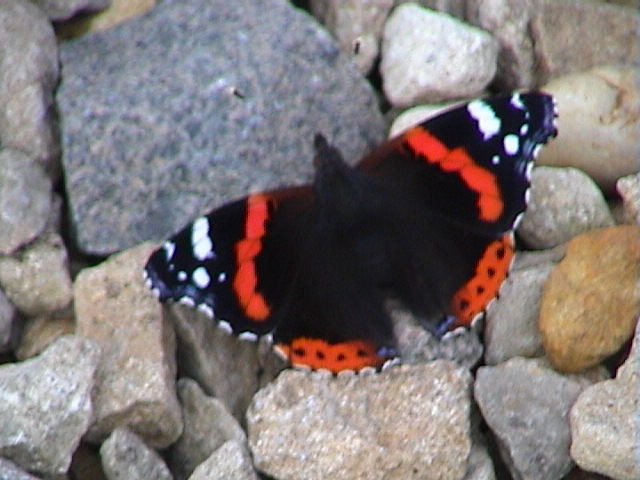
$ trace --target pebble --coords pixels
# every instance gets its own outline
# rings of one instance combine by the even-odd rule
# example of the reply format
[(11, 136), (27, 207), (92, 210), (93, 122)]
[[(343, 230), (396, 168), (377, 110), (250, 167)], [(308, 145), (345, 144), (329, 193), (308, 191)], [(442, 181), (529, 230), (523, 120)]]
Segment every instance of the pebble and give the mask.
[(569, 242), (566, 255), (553, 271), (545, 285), (540, 310), (539, 326), (543, 344), (546, 354), (556, 369), (569, 372), (581, 371), (599, 363), (607, 357), (617, 352), (632, 335), (640, 308), (640, 226), (623, 225), (589, 232), (578, 236)]
[(119, 427), (114, 430), (100, 448), (100, 455), (105, 475), (108, 480), (173, 480), (171, 473), (159, 454), (150, 448), (136, 435), (125, 428)]
[(2, 148), (0, 152), (0, 256), (10, 254), (37, 237), (44, 230), (51, 211), (52, 193), (51, 183), (37, 161), (25, 154), (11, 148)]
[(58, 338), (64, 335), (75, 333), (75, 318), (72, 305), (69, 307), (58, 311), (33, 317), (27, 318), (19, 342), (15, 351), (15, 355), (18, 360), (25, 360), (34, 356), (40, 353)]
[(554, 371), (545, 359), (529, 359), (516, 357), (496, 366), (483, 366), (478, 369), (474, 389), (475, 397), (483, 417), (496, 438), (502, 458), (514, 478), (530, 479), (559, 480), (570, 471), (574, 464), (569, 455), (571, 439), (568, 418), (569, 409), (582, 390), (593, 383), (594, 377), (602, 378), (603, 372), (590, 372), (590, 376), (567, 376)]
[(91, 395), (100, 354), (98, 346), (89, 339), (68, 335), (59, 339), (36, 358), (17, 363), (0, 365), (0, 455), (31, 472), (48, 477), (65, 474), (71, 462), (72, 456), (82, 437), (89, 427), (93, 417), (93, 409)]
[[(184, 427), (181, 437), (170, 448), (167, 454), (167, 459), (176, 480), (186, 480), (198, 466), (206, 460), (227, 441), (235, 441), (246, 448), (246, 436), (239, 423), (228, 411), (222, 402), (214, 397), (207, 396), (195, 381), (188, 378), (182, 378), (178, 381), (177, 388), (178, 396), (181, 404)], [(226, 478), (237, 478), (231, 475)]]
[(17, 465), (10, 461), (0, 457), (0, 477), (4, 480), (41, 480), (41, 478), (32, 475), (18, 467)]
[[(0, 54), (0, 70), (2, 77), (0, 84), (0, 135), (2, 147), (20, 151), (32, 158), (55, 178), (59, 175), (58, 157), (60, 153), (58, 131), (54, 121), (54, 103), (53, 92), (59, 80), (59, 67), (57, 46), (54, 31), (44, 12), (30, 1), (16, 0), (5, 0), (0, 3), (0, 44), (3, 48)], [(6, 169), (2, 165), (0, 173)], [(33, 189), (34, 194), (40, 190)], [(6, 188), (2, 185), (1, 192)]]
[(0, 257), (0, 285), (5, 292), (9, 300), (23, 313), (30, 316), (42, 315), (57, 311), (69, 306), (72, 300), (72, 285), (68, 265), (68, 257), (65, 245), (59, 234), (55, 233), (49, 233), (44, 235), (13, 257)]
[(296, 478), (317, 479), (331, 478), (336, 480), (360, 478), (389, 480), (415, 478), (461, 479), (464, 475), (471, 446), (469, 417), (471, 376), (468, 371), (448, 361), (438, 360), (427, 364), (392, 368), (375, 375), (327, 375), (286, 370), (273, 382), (257, 393), (247, 413), (248, 438), (255, 466), (266, 474), (283, 480)]
[(393, 138), (409, 128), (441, 113), (460, 103), (456, 101), (441, 104), (427, 105), (419, 105), (408, 109), (399, 114), (393, 121), (389, 130), (389, 138)]
[(624, 220), (630, 223), (634, 223), (640, 225), (640, 173), (635, 173), (637, 174), (623, 177), (618, 180), (616, 184), (616, 190), (622, 198), (623, 216)]
[(412, 3), (405, 3), (395, 8), (385, 24), (383, 37), (380, 70), (385, 94), (391, 105), (398, 107), (412, 106), (421, 103), (433, 103), (456, 98), (476, 96), (487, 86), (495, 74), (498, 45), (495, 39), (484, 31), (441, 13), (430, 11)]
[(384, 23), (390, 11), (394, 5), (394, 0), (369, 0), (365, 2), (361, 0), (311, 0), (310, 5), (311, 11), (337, 39), (342, 49), (351, 55), (360, 71), (364, 74), (369, 72), (379, 54), (379, 45), (381, 40)]
[(530, 193), (530, 201), (517, 231), (525, 243), (530, 247), (536, 249), (548, 249), (566, 242), (577, 235), (596, 228), (612, 226), (615, 222), (602, 193), (591, 179), (583, 171), (573, 168), (538, 167), (533, 170)]
[(542, 87), (544, 91), (553, 94), (557, 101), (558, 115), (558, 136), (540, 151), (538, 165), (563, 166), (573, 166), (582, 170), (592, 177), (604, 192), (612, 193), (618, 178), (640, 171), (640, 144), (638, 140), (640, 129), (640, 93), (638, 86), (640, 67), (622, 66), (603, 66), (586, 71), (556, 78)]
[(223, 0), (191, 0), (187, 2), (159, 2), (156, 8), (115, 28), (62, 43), (59, 56), (65, 73), (57, 93), (62, 128), (63, 162), (72, 229), (80, 251), (103, 256), (149, 239), (162, 240), (198, 215), (250, 191), (301, 182), (309, 178), (313, 168), (313, 137), (320, 131), (343, 152), (345, 158), (354, 162), (384, 138), (384, 123), (373, 90), (327, 32), (310, 17), (283, 0), (239, 3)]
[(257, 480), (259, 479), (252, 465), (252, 459), (245, 443), (234, 440), (229, 440), (221, 446), (205, 461), (196, 468), (194, 472), (189, 478), (189, 480), (225, 480), (229, 479), (240, 480)]
[(96, 379), (95, 396), (95, 420), (86, 438), (96, 442), (103, 441), (116, 427), (127, 427), (142, 438), (150, 447), (165, 448), (181, 435), (183, 424), (175, 389), (176, 366), (175, 361), (175, 334), (169, 321), (163, 318), (161, 305), (142, 282), (143, 267), (154, 246), (149, 244), (142, 245), (113, 256), (97, 266), (82, 270), (74, 282), (74, 296), (77, 333), (98, 343), (102, 349), (102, 356)]
[(571, 432), (572, 436), (571, 455), (578, 465), (584, 469), (602, 474), (617, 480), (634, 480), (640, 478), (640, 433), (638, 421), (640, 406), (640, 316), (636, 325), (634, 342), (628, 358), (618, 371), (616, 378), (598, 383), (584, 390), (577, 399), (570, 412)]

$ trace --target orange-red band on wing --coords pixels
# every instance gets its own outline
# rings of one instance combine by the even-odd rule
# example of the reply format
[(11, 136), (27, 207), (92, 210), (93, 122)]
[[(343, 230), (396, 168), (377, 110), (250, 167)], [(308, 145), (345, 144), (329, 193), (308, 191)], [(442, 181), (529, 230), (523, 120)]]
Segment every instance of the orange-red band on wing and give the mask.
[(236, 244), (235, 249), (237, 268), (233, 282), (233, 287), (239, 302), (247, 316), (254, 321), (265, 321), (270, 313), (270, 308), (263, 295), (257, 291), (257, 285), (258, 279), (256, 271), (255, 259), (262, 249), (262, 238), (266, 231), (265, 224), (269, 216), (268, 203), (268, 197), (260, 194), (248, 196), (247, 203), (247, 211), (245, 219), (245, 237)]
[(466, 185), (479, 195), (477, 203), (480, 219), (490, 222), (498, 221), (504, 208), (496, 177), (493, 173), (474, 162), (463, 147), (449, 149), (439, 140), (422, 127), (417, 126), (410, 129), (403, 135), (407, 143), (415, 152), (423, 156), (427, 162), (437, 164), (440, 169), (447, 172), (457, 172)]

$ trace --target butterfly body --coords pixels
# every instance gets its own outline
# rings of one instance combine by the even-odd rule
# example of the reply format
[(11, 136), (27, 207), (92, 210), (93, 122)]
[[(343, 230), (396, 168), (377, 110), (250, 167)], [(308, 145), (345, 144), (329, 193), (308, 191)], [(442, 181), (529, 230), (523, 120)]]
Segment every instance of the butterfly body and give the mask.
[(315, 178), (311, 184), (254, 194), (223, 206), (194, 221), (155, 252), (144, 269), (149, 284), (163, 301), (172, 300), (194, 305), (237, 334), (249, 337), (271, 333), (277, 350), (297, 365), (334, 371), (378, 367), (397, 354), (391, 319), (383, 304), (389, 296), (400, 300), (435, 333), (443, 329), (442, 319), (449, 319), (446, 328), (469, 324), (497, 294), (514, 255), (513, 228), (525, 206), (534, 151), (555, 134), (553, 101), (547, 94), (531, 93), (496, 97), (463, 105), (417, 126), (385, 144), (352, 168), (322, 136), (316, 136)]

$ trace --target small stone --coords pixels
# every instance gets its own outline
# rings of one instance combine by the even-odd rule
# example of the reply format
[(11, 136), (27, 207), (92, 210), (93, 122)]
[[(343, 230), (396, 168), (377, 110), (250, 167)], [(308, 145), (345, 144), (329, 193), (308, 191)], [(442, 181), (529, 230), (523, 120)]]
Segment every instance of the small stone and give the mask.
[(640, 310), (640, 227), (623, 225), (589, 232), (573, 239), (568, 245), (566, 256), (555, 268), (545, 285), (540, 310), (539, 325), (543, 344), (547, 355), (556, 369), (569, 372), (577, 372), (597, 364), (620, 349), (633, 333), (637, 316)]
[(411, 127), (438, 115), (460, 103), (461, 102), (449, 102), (444, 104), (430, 105), (421, 105), (410, 108), (404, 111), (397, 116), (390, 127), (389, 138), (392, 138), (400, 134)]
[(394, 0), (369, 0), (365, 2), (358, 0), (311, 0), (310, 7), (312, 12), (336, 38), (344, 51), (352, 55), (360, 71), (365, 74), (370, 71), (379, 53), (379, 46), (385, 21), (391, 9), (394, 5)]
[(0, 353), (4, 353), (12, 349), (17, 337), (17, 320), (14, 307), (8, 300), (3, 292), (0, 288)]
[(74, 290), (77, 333), (94, 340), (102, 347), (102, 359), (97, 373), (95, 393), (95, 421), (86, 438), (97, 443), (104, 439), (117, 427), (127, 427), (143, 438), (146, 443), (155, 448), (164, 448), (175, 441), (182, 432), (182, 420), (175, 390), (175, 334), (169, 321), (163, 318), (161, 305), (144, 284), (142, 277), (143, 268), (154, 247), (148, 243), (113, 256), (95, 267), (82, 270), (75, 279)]
[(32, 475), (21, 469), (11, 461), (5, 459), (0, 457), (0, 479), (5, 480), (41, 480), (40, 478)]
[(424, 102), (438, 102), (449, 99), (476, 96), (486, 87), (495, 75), (498, 44), (488, 33), (459, 21), (448, 15), (431, 11), (412, 3), (397, 6), (388, 19), (384, 29), (380, 70), (383, 80), (383, 87), (387, 98), (393, 106), (405, 107)]
[(19, 360), (25, 360), (39, 354), (58, 338), (64, 335), (75, 333), (75, 319), (72, 306), (49, 314), (28, 318), (25, 323), (24, 328), (18, 345), (15, 351), (16, 358)]
[(500, 291), (500, 298), (488, 309), (484, 333), (485, 353), (485, 362), (490, 365), (496, 365), (516, 356), (527, 357), (538, 357), (544, 354), (538, 327), (539, 306), (544, 284), (554, 267), (553, 263), (549, 262), (525, 268), (513, 269)]
[(205, 461), (198, 466), (188, 480), (225, 480), (229, 479), (240, 480), (258, 480), (258, 477), (252, 465), (251, 458), (245, 443), (234, 440), (229, 440), (220, 447)]
[(64, 243), (59, 234), (51, 232), (43, 236), (23, 250), (17, 253), (15, 257), (0, 257), (0, 283), (10, 301), (22, 312), (30, 316), (42, 315), (54, 312), (69, 306), (72, 300), (72, 285), (68, 265), (68, 257)]
[(49, 477), (65, 474), (70, 465), (73, 453), (89, 426), (93, 415), (91, 394), (94, 383), (94, 376), (100, 355), (99, 347), (91, 340), (69, 335), (59, 339), (36, 358), (19, 363), (0, 365), (0, 456), (7, 458), (29, 471)]
[[(567, 73), (578, 72), (598, 65), (611, 64), (637, 64), (640, 52), (637, 34), (640, 24), (640, 17), (637, 7), (626, 7), (597, 1), (567, 0), (560, 2), (556, 0), (541, 0), (538, 4), (529, 26), (536, 52), (538, 84)], [(602, 32), (607, 32), (606, 41), (603, 41)]]
[(248, 437), (256, 468), (268, 475), (284, 480), (297, 478), (338, 480), (359, 478), (391, 480), (413, 478), (459, 479), (464, 476), (471, 447), (470, 428), (470, 373), (443, 359), (428, 364), (390, 368), (378, 374), (341, 374), (335, 377), (321, 372), (314, 373), (286, 370), (273, 382), (258, 392), (247, 413)]
[(586, 470), (597, 472), (617, 480), (634, 480), (640, 478), (640, 426), (638, 419), (640, 408), (640, 318), (639, 316), (632, 348), (627, 361), (619, 368), (616, 379), (600, 382), (586, 389), (578, 398), (571, 410), (570, 417), (572, 438), (571, 455), (578, 465)]
[[(11, 254), (20, 247), (36, 238), (44, 229), (50, 214), (52, 201), (51, 182), (35, 160), (17, 150), (3, 149), (0, 152), (0, 254)], [(0, 125), (0, 140), (2, 134)], [(0, 95), (0, 106), (2, 101)]]
[(626, 221), (640, 225), (640, 173), (636, 173), (635, 175), (630, 175), (619, 179), (616, 184), (616, 189), (622, 198), (623, 212), (623, 216)]
[(577, 235), (596, 228), (612, 226), (615, 222), (601, 192), (592, 180), (581, 171), (573, 168), (538, 167), (533, 170), (531, 185), (531, 198), (517, 231), (527, 245), (536, 249), (548, 249), (568, 241)]
[[(29, 1), (13, 0), (3, 0), (0, 4), (0, 70), (2, 77), (0, 84), (0, 144), (4, 148), (9, 148), (23, 152), (37, 163), (45, 170), (55, 176), (59, 170), (58, 159), (60, 148), (57, 129), (54, 119), (54, 105), (53, 92), (58, 82), (59, 74), (59, 64), (56, 38), (51, 24), (40, 8)], [(38, 198), (51, 189), (47, 188), (30, 192), (34, 197), (34, 204), (38, 204)], [(23, 170), (36, 177), (40, 175), (31, 165), (22, 165)], [(0, 197), (11, 184), (5, 185), (0, 179)], [(0, 178), (4, 174), (5, 168), (0, 160)], [(0, 241), (0, 249), (7, 248), (4, 241)], [(24, 222), (28, 222), (27, 217), (17, 217)], [(29, 221), (29, 228), (35, 227)], [(0, 232), (6, 231), (0, 226)]]
[(512, 474), (513, 478), (549, 480), (559, 480), (572, 469), (573, 463), (569, 455), (571, 439), (567, 415), (571, 406), (581, 391), (592, 383), (594, 376), (603, 376), (601, 372), (590, 372), (590, 376), (564, 376), (552, 370), (545, 359), (527, 359), (516, 357), (498, 366), (485, 366), (478, 369), (474, 390), (475, 397), (483, 416), (496, 438), (502, 458)]
[[(197, 466), (203, 462), (227, 441), (232, 440), (246, 446), (246, 436), (240, 425), (228, 411), (221, 401), (215, 398), (205, 395), (197, 383), (189, 378), (183, 378), (178, 381), (178, 394), (182, 408), (184, 427), (182, 435), (171, 447), (167, 456), (169, 464), (176, 480), (183, 480), (188, 478)], [(226, 478), (237, 478), (232, 475)]]
[(108, 7), (112, 0), (33, 0), (34, 3), (40, 7), (49, 18), (51, 21), (58, 21), (67, 19), (80, 12), (84, 13), (87, 12), (97, 11)]
[(616, 181), (623, 176), (636, 173), (640, 170), (640, 88), (640, 67), (622, 66), (603, 66), (591, 70), (557, 78), (542, 87), (545, 92), (555, 95), (558, 111), (558, 136), (540, 151), (538, 165), (563, 166), (574, 166), (586, 172), (607, 193), (613, 192)]
[(172, 476), (168, 468), (158, 453), (150, 448), (136, 435), (125, 428), (116, 428), (102, 445), (100, 451), (104, 472), (108, 480), (172, 480)]

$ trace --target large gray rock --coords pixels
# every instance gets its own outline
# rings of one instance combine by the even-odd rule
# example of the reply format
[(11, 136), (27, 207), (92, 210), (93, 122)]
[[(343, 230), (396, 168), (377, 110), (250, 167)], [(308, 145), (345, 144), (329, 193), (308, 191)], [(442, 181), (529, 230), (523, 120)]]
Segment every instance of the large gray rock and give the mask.
[(471, 447), (470, 428), (470, 373), (448, 361), (438, 360), (427, 364), (390, 368), (377, 375), (342, 374), (335, 377), (322, 372), (314, 373), (286, 370), (272, 383), (257, 393), (247, 413), (248, 437), (256, 468), (280, 480), (305, 479), (351, 479), (358, 478), (396, 480), (428, 478), (458, 480), (464, 476)]
[(259, 480), (251, 462), (251, 458), (245, 443), (240, 442), (233, 440), (229, 440), (219, 448), (207, 459), (198, 466), (188, 480), (225, 480), (229, 479), (240, 480)]
[(19, 363), (0, 366), (0, 456), (5, 457), (31, 472), (36, 472), (48, 477), (64, 474), (69, 468), (72, 456), (82, 437), (89, 427), (93, 414), (91, 394), (94, 383), (94, 376), (101, 352), (95, 342), (75, 336), (65, 336), (59, 339), (36, 358)]
[(223, 0), (193, 0), (178, 2), (162, 1), (149, 13), (109, 30), (62, 44), (61, 57), (64, 73), (58, 96), (62, 122), (66, 182), (72, 222), (79, 247), (89, 253), (106, 254), (150, 238), (161, 239), (186, 224), (193, 217), (228, 199), (246, 194), (249, 190), (296, 182), (308, 177), (312, 169), (312, 143), (315, 132), (322, 132), (354, 161), (384, 138), (383, 122), (372, 90), (330, 36), (311, 17), (294, 8), (284, 0), (246, 0), (230, 2)]

